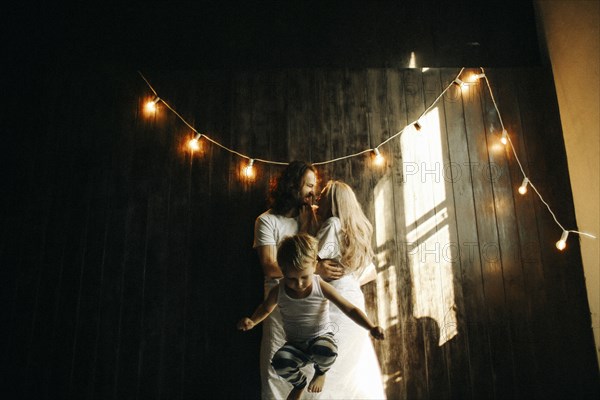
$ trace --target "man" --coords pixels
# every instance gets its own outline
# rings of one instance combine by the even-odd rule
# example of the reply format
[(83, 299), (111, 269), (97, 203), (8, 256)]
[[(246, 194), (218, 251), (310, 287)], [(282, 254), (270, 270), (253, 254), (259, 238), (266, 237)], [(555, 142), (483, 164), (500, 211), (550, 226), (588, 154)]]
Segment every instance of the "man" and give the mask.
[[(257, 249), (259, 260), (265, 277), (264, 284), (265, 298), (272, 287), (277, 285), (283, 274), (276, 260), (277, 246), (285, 237), (296, 235), (300, 230), (314, 234), (316, 227), (316, 218), (312, 208), (317, 187), (316, 169), (310, 164), (302, 161), (293, 161), (285, 168), (277, 179), (271, 186), (269, 196), (270, 208), (256, 218), (254, 241), (253, 247)], [(264, 322), (260, 358), (261, 382), (262, 399), (285, 398), (290, 390), (289, 384), (278, 377), (270, 362), (273, 354), (286, 342), (279, 310), (275, 310)], [(319, 261), (316, 271), (324, 280), (340, 279), (344, 270), (331, 260)]]

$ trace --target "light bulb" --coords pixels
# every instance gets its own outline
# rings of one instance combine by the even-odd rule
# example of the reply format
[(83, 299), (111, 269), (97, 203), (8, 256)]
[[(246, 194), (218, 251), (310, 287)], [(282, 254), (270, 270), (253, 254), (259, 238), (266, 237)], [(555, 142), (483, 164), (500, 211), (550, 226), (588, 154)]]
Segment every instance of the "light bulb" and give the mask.
[(470, 76), (470, 81), (472, 82), (476, 82), (481, 78), (485, 77), (485, 74), (481, 73), (482, 74), (474, 74)]
[(196, 151), (200, 149), (200, 145), (199, 140), (201, 136), (201, 134), (199, 133), (197, 133), (194, 138), (189, 141), (188, 144), (188, 145), (192, 151)]
[(508, 134), (506, 130), (507, 129), (503, 129), (502, 135), (500, 140), (503, 145), (507, 145), (508, 143)]
[(522, 195), (526, 194), (527, 192), (527, 186), (529, 182), (528, 178), (525, 177), (520, 187), (519, 186), (518, 192)]
[(569, 232), (565, 230), (564, 230), (559, 241), (556, 242), (556, 248), (562, 251), (566, 248), (566, 242)]
[(381, 166), (385, 164), (385, 159), (381, 154), (377, 148), (374, 148), (373, 150), (374, 156), (375, 154), (374, 160), (374, 164), (377, 166)]
[(157, 109), (157, 104), (159, 100), (160, 102), (160, 98), (157, 96), (152, 100), (148, 101), (145, 105), (145, 108), (146, 112), (151, 113), (155, 113)]
[(243, 168), (243, 174), (246, 178), (250, 179), (254, 178), (255, 175), (253, 166), (254, 162), (253, 158), (252, 160), (251, 158), (247, 166)]

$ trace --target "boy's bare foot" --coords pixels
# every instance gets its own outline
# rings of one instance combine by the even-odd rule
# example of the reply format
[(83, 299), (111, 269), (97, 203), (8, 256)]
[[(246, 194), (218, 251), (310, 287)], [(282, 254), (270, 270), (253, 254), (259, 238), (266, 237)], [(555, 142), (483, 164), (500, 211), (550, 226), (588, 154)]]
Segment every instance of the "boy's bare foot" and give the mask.
[(300, 400), (302, 394), (305, 386), (301, 388), (293, 388), (291, 392), (289, 394), (287, 398), (287, 400)]
[(308, 387), (308, 391), (311, 392), (318, 393), (322, 391), (325, 381), (325, 374), (315, 374), (312, 379)]

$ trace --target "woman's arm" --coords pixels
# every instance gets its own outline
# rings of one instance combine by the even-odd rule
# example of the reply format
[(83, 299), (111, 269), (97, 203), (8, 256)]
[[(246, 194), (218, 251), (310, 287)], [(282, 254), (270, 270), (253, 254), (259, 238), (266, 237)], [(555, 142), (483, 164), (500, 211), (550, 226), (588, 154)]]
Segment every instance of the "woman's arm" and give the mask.
[(267, 317), (268, 317), (277, 305), (277, 298), (278, 296), (279, 284), (271, 289), (267, 297), (257, 308), (253, 314), (250, 318), (246, 317), (239, 321), (237, 325), (237, 329), (244, 331), (250, 330), (261, 322)]
[(384, 338), (384, 333), (382, 328), (374, 324), (362, 310), (351, 303), (347, 300), (332, 286), (326, 282), (320, 282), (322, 291), (325, 297), (332, 302), (351, 319), (356, 323), (369, 331), (373, 337), (380, 340)]

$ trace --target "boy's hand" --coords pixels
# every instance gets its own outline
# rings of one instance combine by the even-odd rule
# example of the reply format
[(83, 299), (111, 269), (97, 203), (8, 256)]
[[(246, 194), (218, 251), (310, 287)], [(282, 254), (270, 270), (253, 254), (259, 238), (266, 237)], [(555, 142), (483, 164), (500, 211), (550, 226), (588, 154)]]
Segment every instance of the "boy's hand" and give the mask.
[(382, 340), (384, 339), (384, 331), (380, 326), (376, 326), (369, 330), (370, 333), (375, 339)]
[(255, 325), (255, 324), (250, 318), (246, 317), (245, 317), (237, 323), (237, 329), (239, 330), (246, 331), (252, 329)]

